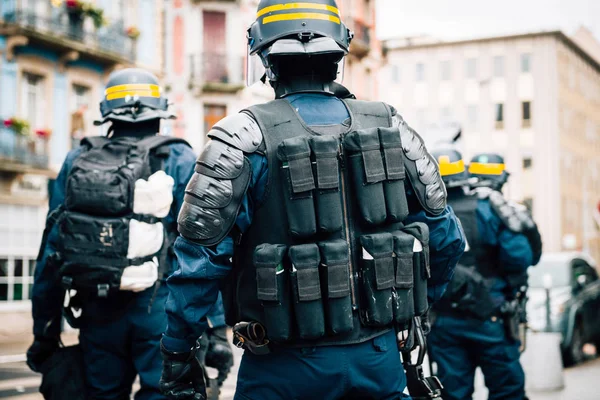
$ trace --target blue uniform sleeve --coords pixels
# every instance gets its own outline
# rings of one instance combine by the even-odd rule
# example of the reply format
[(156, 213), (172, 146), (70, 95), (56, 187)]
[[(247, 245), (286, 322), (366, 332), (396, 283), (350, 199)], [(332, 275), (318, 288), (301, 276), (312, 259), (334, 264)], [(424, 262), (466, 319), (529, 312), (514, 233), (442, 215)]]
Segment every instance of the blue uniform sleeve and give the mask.
[(456, 266), (465, 249), (466, 243), (464, 233), (458, 219), (449, 205), (440, 215), (434, 216), (427, 213), (423, 210), (409, 215), (404, 223), (408, 224), (418, 222), (424, 223), (428, 226), (430, 237), (429, 241), (430, 255), (431, 276), (428, 282), (428, 299), (431, 305), (438, 301), (442, 296), (453, 275)]
[[(230, 233), (225, 239), (215, 246), (207, 247), (192, 242), (180, 236), (175, 243), (174, 248), (178, 263), (176, 270), (167, 280), (169, 291), (166, 307), (168, 322), (167, 330), (163, 337), (163, 344), (168, 350), (178, 352), (188, 351), (193, 345), (196, 339), (203, 334), (208, 325), (207, 316), (218, 297), (220, 280), (226, 277), (231, 269), (231, 261), (234, 245), (233, 237)], [(237, 228), (243, 233), (250, 226), (255, 206), (264, 194), (267, 181), (267, 163), (266, 158), (258, 154), (253, 154), (248, 157), (252, 166), (252, 175), (248, 189), (242, 201), (236, 221)]]
[(177, 219), (179, 211), (182, 205), (185, 194), (185, 189), (194, 172), (196, 159), (196, 155), (190, 147), (184, 144), (175, 144), (170, 147), (170, 153), (165, 165), (164, 172), (174, 178), (175, 183), (173, 189), (173, 201), (170, 212), (166, 219), (168, 224), (173, 225), (176, 230)]
[(512, 273), (524, 271), (533, 264), (533, 253), (529, 243), (525, 235), (509, 230), (502, 222), (498, 216), (494, 213), (488, 200), (479, 200), (477, 208), (478, 220), (478, 228), (480, 233), (480, 237), (484, 244), (491, 246), (498, 247), (498, 259), (505, 272)]
[[(60, 333), (62, 306), (64, 292), (56, 277), (55, 266), (48, 263), (48, 257), (57, 251), (58, 231), (58, 226), (54, 225), (45, 229), (50, 229), (46, 243), (42, 243), (42, 257), (37, 261), (34, 276), (34, 282), (32, 290), (32, 312), (34, 325), (33, 332), (35, 337), (58, 337)], [(49, 201), (49, 210), (48, 215), (64, 203), (65, 198), (66, 180), (74, 160), (81, 152), (81, 147), (69, 152), (57, 177), (53, 184)]]

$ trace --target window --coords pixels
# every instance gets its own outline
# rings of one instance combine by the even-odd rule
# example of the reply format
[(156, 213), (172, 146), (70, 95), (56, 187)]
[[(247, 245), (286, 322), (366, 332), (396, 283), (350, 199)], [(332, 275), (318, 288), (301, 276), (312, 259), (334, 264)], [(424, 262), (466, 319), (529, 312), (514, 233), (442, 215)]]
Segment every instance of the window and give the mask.
[(477, 106), (475, 105), (469, 105), (467, 108), (467, 117), (470, 127), (475, 127), (477, 124)]
[(522, 102), (522, 125), (525, 129), (526, 128), (531, 126), (531, 106), (530, 102), (526, 101), (528, 102)]
[(91, 121), (88, 121), (89, 117), (90, 99), (90, 88), (82, 85), (75, 84), (72, 86), (71, 107), (71, 128), (72, 148), (78, 147), (81, 139), (86, 136), (88, 127), (91, 126)]
[(525, 54), (521, 54), (521, 72), (523, 73), (527, 73), (531, 72), (531, 54), (527, 53), (523, 53)]
[(451, 70), (451, 62), (449, 61), (442, 61), (440, 64), (440, 79), (443, 81), (451, 80), (452, 71)]
[(32, 129), (47, 128), (42, 124), (44, 123), (42, 102), (45, 101), (43, 91), (44, 76), (42, 76), (25, 72), (23, 73), (21, 89), (21, 114), (24, 119), (28, 121)]
[(523, 163), (523, 169), (526, 170), (531, 169), (532, 167), (532, 158), (529, 156), (525, 157), (523, 159), (522, 165)]
[(476, 79), (477, 75), (477, 59), (473, 58), (470, 58), (466, 60), (466, 78), (469, 79)]
[(33, 285), (33, 277), (35, 265), (35, 260), (33, 259), (18, 257), (0, 257), (0, 301), (7, 302), (29, 300), (31, 297), (31, 289)]
[(393, 65), (391, 71), (391, 79), (393, 83), (399, 83), (401, 79), (400, 76), (400, 67), (397, 65)]
[(503, 105), (503, 104), (499, 103), (495, 105), (495, 128), (498, 129), (503, 129), (504, 127)]
[(418, 63), (416, 66), (416, 81), (423, 81), (425, 78), (425, 67), (423, 63)]
[(496, 77), (500, 77), (504, 76), (504, 57), (502, 56), (495, 56), (493, 59), (493, 75)]
[(213, 126), (222, 119), (226, 116), (227, 110), (226, 106), (222, 105), (218, 105), (204, 104), (204, 130), (205, 136)]

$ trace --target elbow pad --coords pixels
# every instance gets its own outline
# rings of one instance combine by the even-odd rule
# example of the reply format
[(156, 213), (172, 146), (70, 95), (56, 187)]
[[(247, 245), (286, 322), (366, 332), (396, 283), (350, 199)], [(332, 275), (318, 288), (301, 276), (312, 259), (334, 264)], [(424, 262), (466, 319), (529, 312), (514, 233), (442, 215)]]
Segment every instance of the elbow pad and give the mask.
[(423, 139), (411, 128), (405, 122), (393, 109), (392, 125), (400, 130), (406, 172), (412, 187), (419, 202), (425, 211), (433, 215), (440, 215), (446, 207), (447, 194), (446, 189), (441, 177), (437, 163), (425, 147)]
[(256, 152), (262, 142), (262, 134), (256, 121), (246, 113), (241, 113), (224, 118), (209, 131), (208, 136), (211, 140), (197, 159), (194, 173), (186, 188), (184, 199), (178, 218), (178, 229), (180, 234), (187, 239), (206, 246), (212, 246), (222, 241), (233, 228), (241, 205), (248, 188), (251, 177), (251, 165), (246, 155)]

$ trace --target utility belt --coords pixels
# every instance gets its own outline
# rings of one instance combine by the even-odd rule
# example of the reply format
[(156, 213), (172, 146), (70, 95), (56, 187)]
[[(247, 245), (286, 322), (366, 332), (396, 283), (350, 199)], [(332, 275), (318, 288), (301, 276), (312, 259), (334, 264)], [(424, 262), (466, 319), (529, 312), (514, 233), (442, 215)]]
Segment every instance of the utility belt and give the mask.
[(354, 268), (357, 277), (351, 276), (349, 248), (347, 242), (341, 239), (291, 246), (267, 244), (258, 245), (254, 251), (253, 261), (256, 272), (257, 295), (264, 317), (261, 323), (265, 330), (265, 337), (273, 342), (284, 343), (292, 340), (296, 343), (306, 340), (316, 341), (326, 336), (335, 337), (363, 327), (389, 329), (395, 325), (404, 326), (415, 316), (423, 315), (428, 308), (427, 297), (428, 259), (427, 251), (413, 235), (417, 227), (409, 225), (399, 231), (372, 234), (359, 237), (362, 254)]

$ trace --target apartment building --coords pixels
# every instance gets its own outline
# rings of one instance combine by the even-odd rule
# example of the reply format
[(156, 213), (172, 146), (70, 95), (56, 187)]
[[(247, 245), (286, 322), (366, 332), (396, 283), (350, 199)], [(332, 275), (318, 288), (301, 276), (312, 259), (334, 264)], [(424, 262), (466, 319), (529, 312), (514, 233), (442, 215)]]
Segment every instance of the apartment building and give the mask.
[[(166, 67), (165, 85), (179, 119), (171, 124), (174, 135), (185, 138), (198, 150), (206, 143), (206, 134), (213, 125), (225, 116), (252, 104), (268, 101), (273, 98), (272, 88), (259, 84), (246, 88), (246, 57), (247, 47), (246, 30), (256, 18), (258, 0), (223, 0), (219, 1), (187, 0), (175, 0), (165, 9)], [(381, 57), (381, 47), (375, 36), (375, 0), (343, 0), (338, 2), (342, 18), (355, 35), (345, 66), (344, 82), (360, 99), (375, 99), (377, 95), (377, 78)]]
[(575, 248), (588, 250), (600, 261), (600, 237), (593, 222), (593, 211), (600, 197), (600, 61), (585, 49), (595, 48), (590, 33), (578, 32), (580, 39), (585, 39), (585, 48), (560, 31), (554, 31), (449, 42), (440, 42), (425, 38), (391, 39), (384, 44), (387, 54), (380, 80), (380, 97), (397, 107), (408, 122), (427, 137), (427, 132), (438, 131), (440, 126), (461, 125), (463, 136), (460, 145), (467, 159), (479, 152), (493, 151), (504, 155), (511, 178), (505, 192), (511, 199), (525, 203), (531, 208), (543, 235), (545, 251), (557, 251)]
[(45, 223), (49, 180), (55, 177), (67, 153), (83, 136), (100, 134), (100, 130), (93, 127), (93, 120), (99, 116), (98, 105), (103, 94), (105, 78), (116, 68), (138, 64), (159, 73), (163, 68), (162, 0), (101, 0), (84, 2), (92, 7), (83, 8), (84, 1), (67, 2), (60, 0), (3, 0), (0, 5), (0, 116), (3, 122), (0, 126), (0, 313), (3, 319), (10, 312), (13, 325), (0, 327), (0, 338), (6, 329), (14, 333), (17, 326), (29, 331), (30, 294), (36, 257)]

